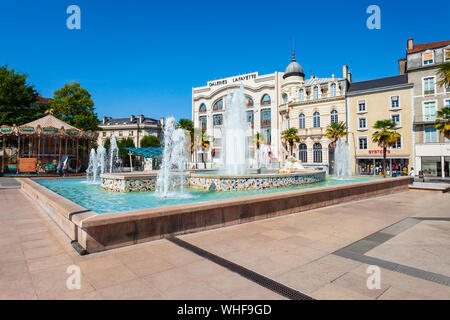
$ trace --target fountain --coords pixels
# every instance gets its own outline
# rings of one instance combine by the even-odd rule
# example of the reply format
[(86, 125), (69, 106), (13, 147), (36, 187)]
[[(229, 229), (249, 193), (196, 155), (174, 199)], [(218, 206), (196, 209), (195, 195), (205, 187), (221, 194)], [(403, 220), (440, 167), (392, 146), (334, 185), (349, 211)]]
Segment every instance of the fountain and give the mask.
[(89, 159), (89, 164), (86, 173), (87, 173), (86, 178), (88, 182), (95, 183), (97, 182), (97, 177), (106, 172), (106, 164), (107, 152), (103, 145), (99, 145), (96, 150), (93, 148), (91, 149)]
[(115, 136), (116, 135), (112, 135), (110, 141), (110, 145), (108, 154), (109, 162), (109, 173), (113, 173), (117, 169), (119, 160), (118, 154), (119, 148), (118, 150), (117, 142)]
[[(185, 135), (184, 130), (180, 128), (176, 128), (175, 118), (171, 117), (167, 119), (164, 129), (164, 147), (161, 167), (157, 176), (156, 187), (156, 194), (163, 197), (167, 197), (170, 191), (178, 190), (182, 193), (184, 186), (184, 175), (185, 157), (184, 153), (185, 147)], [(173, 174), (172, 169), (177, 169), (177, 175)]]
[(351, 170), (350, 147), (349, 143), (344, 140), (340, 138), (336, 141), (335, 156), (335, 173), (337, 178), (344, 179), (351, 179)]
[(89, 164), (87, 170), (87, 175), (86, 177), (89, 182), (95, 182), (97, 177), (98, 171), (98, 164), (96, 151), (93, 147), (90, 152), (89, 160)]
[(223, 125), (223, 139), (222, 166), (221, 172), (225, 174), (238, 175), (248, 172), (249, 167), (248, 150), (248, 143), (246, 137), (246, 132), (248, 128), (248, 123), (246, 119), (246, 108), (245, 97), (242, 84), (241, 84), (240, 88), (228, 93), (226, 99), (226, 108)]

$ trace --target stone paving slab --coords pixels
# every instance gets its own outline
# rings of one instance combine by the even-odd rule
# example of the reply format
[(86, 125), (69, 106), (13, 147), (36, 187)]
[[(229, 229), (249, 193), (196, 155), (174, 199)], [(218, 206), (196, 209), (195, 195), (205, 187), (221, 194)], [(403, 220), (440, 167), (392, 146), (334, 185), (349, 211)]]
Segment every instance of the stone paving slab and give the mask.
[[(271, 219), (181, 236), (182, 240), (317, 299), (450, 299), (450, 287), (407, 274), (413, 269), (395, 271), (400, 265), (412, 268), (417, 266), (413, 251), (403, 243), (407, 241), (417, 248), (424, 244), (436, 256), (450, 255), (444, 250), (450, 246), (445, 235), (448, 230), (443, 224), (448, 224), (450, 195), (446, 193), (424, 193), (415, 190), (381, 197), (353, 202)], [(280, 295), (215, 263), (166, 240), (160, 240), (84, 256), (78, 255), (71, 246), (69, 240), (49, 217), (19, 190), (2, 188), (0, 195), (0, 299), (286, 299)], [(380, 244), (364, 254), (374, 254), (385, 245), (390, 245), (389, 250), (404, 252), (401, 263), (367, 255), (367, 261), (356, 261), (350, 256), (331, 254), (362, 239)], [(386, 260), (388, 265), (381, 265), (381, 290), (370, 291), (366, 286), (368, 265)], [(82, 271), (82, 289), (74, 291), (65, 287), (67, 266), (77, 264)], [(385, 229), (408, 218), (420, 221), (407, 229)], [(430, 266), (440, 270), (449, 266), (435, 258)], [(341, 250), (348, 254), (362, 254)], [(422, 226), (430, 229), (413, 229)], [(422, 240), (426, 234), (428, 241)]]

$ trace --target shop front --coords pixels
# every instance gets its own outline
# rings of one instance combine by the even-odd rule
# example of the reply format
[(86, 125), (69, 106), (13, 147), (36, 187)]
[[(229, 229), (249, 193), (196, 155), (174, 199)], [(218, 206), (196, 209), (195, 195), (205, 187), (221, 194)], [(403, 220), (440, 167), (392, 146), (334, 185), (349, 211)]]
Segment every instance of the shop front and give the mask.
[[(377, 157), (358, 157), (356, 162), (357, 166), (356, 170), (357, 174), (362, 175), (383, 175), (383, 158)], [(409, 157), (404, 157), (388, 156), (386, 160), (386, 175), (395, 177), (400, 176), (409, 175)]]

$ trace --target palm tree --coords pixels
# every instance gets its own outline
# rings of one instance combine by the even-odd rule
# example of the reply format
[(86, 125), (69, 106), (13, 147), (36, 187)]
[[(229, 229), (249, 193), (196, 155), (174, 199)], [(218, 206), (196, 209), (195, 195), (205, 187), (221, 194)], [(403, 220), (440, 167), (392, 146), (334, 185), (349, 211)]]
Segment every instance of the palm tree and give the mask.
[(204, 152), (209, 148), (210, 144), (209, 136), (208, 136), (204, 130), (196, 129), (194, 130), (199, 133), (197, 134), (196, 135), (196, 141), (195, 141), (197, 149), (202, 150), (202, 162), (204, 163), (204, 167), (206, 170), (206, 160), (204, 156)]
[(386, 177), (385, 167), (386, 169), (386, 158), (387, 148), (392, 147), (401, 136), (395, 129), (397, 124), (390, 119), (385, 120), (377, 120), (373, 128), (378, 130), (372, 134), (372, 141), (378, 144), (379, 147), (383, 148), (383, 177)]
[(177, 128), (181, 128), (188, 132), (190, 137), (190, 144), (191, 162), (194, 151), (195, 147), (194, 146), (194, 125), (191, 119), (180, 119), (177, 125)]
[(330, 145), (334, 148), (338, 139), (342, 137), (344, 137), (348, 135), (348, 128), (345, 123), (345, 122), (342, 121), (338, 123), (333, 122), (327, 127), (326, 134), (327, 137), (332, 140), (331, 144)]
[(301, 137), (296, 133), (298, 132), (297, 128), (289, 128), (282, 133), (282, 138), (290, 147), (290, 153), (292, 157), (294, 143), (296, 142), (300, 142), (301, 141)]
[(438, 68), (437, 74), (439, 75), (440, 79), (437, 83), (445, 88), (450, 87), (450, 60), (449, 62), (445, 62), (439, 65)]
[(439, 130), (440, 130), (441, 134), (442, 135), (448, 139), (450, 139), (450, 107), (444, 107), (444, 108), (438, 111), (437, 114), (437, 119), (435, 123), (435, 128)]

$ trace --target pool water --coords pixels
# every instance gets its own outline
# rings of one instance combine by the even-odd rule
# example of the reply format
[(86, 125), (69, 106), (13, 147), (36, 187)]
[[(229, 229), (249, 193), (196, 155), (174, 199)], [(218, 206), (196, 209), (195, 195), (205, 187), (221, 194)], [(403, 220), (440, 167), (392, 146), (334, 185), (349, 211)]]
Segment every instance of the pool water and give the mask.
[(36, 180), (36, 182), (58, 194), (88, 209), (98, 213), (106, 213), (164, 206), (180, 204), (232, 198), (253, 195), (287, 191), (337, 185), (358, 182), (367, 181), (377, 179), (372, 177), (353, 177), (352, 179), (344, 180), (327, 176), (326, 180), (318, 183), (286, 188), (281, 188), (239, 192), (223, 192), (205, 191), (194, 189), (187, 189), (181, 194), (171, 194), (166, 198), (158, 197), (155, 192), (141, 192), (119, 193), (103, 190), (98, 183), (94, 184), (81, 179)]

